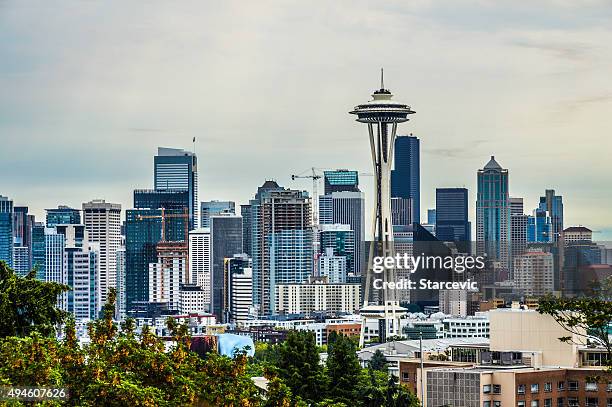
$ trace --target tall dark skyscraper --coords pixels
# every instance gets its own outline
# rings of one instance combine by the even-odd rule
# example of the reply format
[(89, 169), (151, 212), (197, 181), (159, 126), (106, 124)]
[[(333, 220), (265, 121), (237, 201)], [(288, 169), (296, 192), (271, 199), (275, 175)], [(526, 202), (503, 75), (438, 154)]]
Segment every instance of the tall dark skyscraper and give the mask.
[(227, 213), (227, 214), (214, 215), (209, 218), (210, 222), (211, 244), (212, 248), (211, 300), (211, 312), (217, 316), (218, 320), (222, 320), (223, 316), (224, 306), (223, 295), (225, 283), (224, 278), (224, 262), (226, 258), (233, 258), (235, 255), (243, 253), (242, 218), (243, 217)]
[(391, 172), (391, 196), (401, 198), (410, 198), (412, 201), (412, 222), (420, 223), (420, 140), (416, 137), (411, 135), (409, 136), (398, 136), (395, 141), (394, 152), (394, 168)]
[(59, 208), (46, 209), (46, 226), (50, 228), (55, 226), (59, 224), (81, 224), (81, 217), (80, 210), (68, 207), (68, 206), (61, 205), (57, 207)]
[(451, 242), (462, 242), (462, 252), (470, 247), (469, 243), (471, 239), (471, 231), (470, 223), (468, 219), (468, 190), (465, 188), (436, 188), (436, 236), (440, 241)]
[(563, 203), (562, 196), (556, 195), (555, 190), (549, 189), (545, 191), (545, 196), (540, 197), (539, 205), (539, 209), (547, 211), (552, 223), (552, 241), (557, 242), (561, 233), (563, 232)]
[(210, 217), (218, 214), (225, 213), (235, 214), (235, 202), (231, 201), (222, 201), (214, 200), (212, 201), (205, 201), (201, 202), (200, 211), (200, 227), (210, 227)]
[(162, 208), (176, 210), (184, 210), (189, 208), (189, 195), (188, 191), (182, 190), (160, 190), (138, 189), (133, 192), (134, 204), (134, 208), (160, 209)]
[(359, 192), (359, 180), (357, 171), (350, 171), (346, 169), (340, 169), (332, 171), (324, 171), (324, 194), (327, 195), (336, 192), (350, 191), (351, 192)]
[(10, 266), (12, 266), (13, 256), (13, 201), (6, 197), (0, 195), (0, 259), (6, 262)]
[[(508, 170), (502, 168), (492, 155), (490, 161), (477, 172), (477, 191), (476, 212), (477, 252), (479, 256), (486, 253), (489, 259), (500, 262), (500, 266), (506, 274), (509, 270), (510, 216), (510, 202), (508, 184)], [(508, 277), (501, 274), (500, 278)]]
[(14, 206), (13, 221), (13, 242), (14, 246), (13, 250), (13, 268), (18, 275), (25, 275), (31, 270), (32, 262), (32, 230), (35, 220), (34, 215), (28, 214), (28, 207), (22, 206)]
[(46, 252), (45, 225), (41, 222), (34, 222), (32, 229), (32, 243), (31, 247), (32, 261), (32, 268), (36, 268), (36, 278), (45, 281)]
[(154, 158), (154, 189), (158, 191), (167, 190), (180, 190), (187, 191), (188, 195), (190, 223), (190, 230), (198, 226), (198, 185), (197, 158), (195, 153), (179, 149), (158, 147), (158, 154)]

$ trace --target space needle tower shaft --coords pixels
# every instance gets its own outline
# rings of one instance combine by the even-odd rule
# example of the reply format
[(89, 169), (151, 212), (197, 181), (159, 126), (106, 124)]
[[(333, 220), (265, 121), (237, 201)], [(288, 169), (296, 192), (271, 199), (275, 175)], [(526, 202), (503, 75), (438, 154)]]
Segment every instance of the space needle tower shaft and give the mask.
[[(393, 233), (391, 214), (390, 177), (393, 161), (393, 152), (398, 124), (408, 121), (408, 115), (416, 113), (408, 105), (392, 100), (393, 94), (384, 87), (384, 73), (381, 68), (381, 88), (373, 92), (371, 100), (354, 108), (350, 113), (357, 116), (358, 122), (367, 124), (368, 128), (372, 159), (375, 176), (375, 203), (372, 229), (374, 240), (370, 247), (364, 297), (364, 308), (367, 308), (372, 287), (373, 273), (373, 258), (379, 256), (394, 256)], [(393, 309), (397, 304), (394, 290), (383, 290), (376, 297), (376, 302), (384, 306), (384, 313), (386, 318), (388, 308)], [(396, 270), (392, 268), (384, 271), (378, 278), (382, 278), (386, 282), (396, 281)]]

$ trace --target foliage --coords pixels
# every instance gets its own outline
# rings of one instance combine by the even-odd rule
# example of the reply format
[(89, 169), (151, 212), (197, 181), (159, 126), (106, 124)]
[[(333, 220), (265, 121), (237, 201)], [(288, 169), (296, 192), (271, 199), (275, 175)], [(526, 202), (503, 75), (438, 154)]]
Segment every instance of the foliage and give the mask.
[(356, 387), (361, 369), (356, 353), (357, 349), (357, 344), (350, 338), (344, 335), (331, 332), (328, 338), (328, 356), (326, 364), (329, 381), (329, 396), (338, 402), (349, 404), (355, 397)]
[(378, 348), (373, 355), (369, 362), (369, 369), (380, 371), (386, 373), (388, 372), (388, 366), (389, 364), (383, 352)]
[[(119, 326), (112, 320), (116, 295), (114, 290), (110, 291), (100, 319), (88, 324), (89, 344), (78, 344), (74, 319), (68, 318), (56, 308), (56, 298), (66, 287), (35, 281), (32, 276), (18, 277), (2, 263), (0, 274), (0, 310), (8, 319), (0, 322), (5, 337), (0, 338), (0, 385), (65, 387), (69, 389), (68, 405), (91, 406), (172, 406), (195, 405), (207, 407), (220, 406), (304, 407), (308, 405), (322, 407), (373, 406), (417, 406), (416, 398), (387, 374), (385, 356), (375, 354), (368, 369), (361, 369), (356, 355), (357, 343), (342, 334), (330, 333), (327, 346), (328, 356), (326, 365), (321, 364), (314, 334), (306, 331), (290, 331), (286, 341), (278, 345), (256, 344), (254, 358), (248, 358), (244, 352), (238, 352), (233, 359), (212, 352), (204, 360), (190, 350), (191, 339), (186, 326), (169, 319), (166, 324), (173, 337), (170, 346), (146, 327), (136, 334), (134, 320), (128, 319)], [(266, 395), (262, 395), (250, 377), (264, 375), (268, 380)], [(52, 335), (58, 322), (64, 323), (64, 333), (61, 341)], [(25, 291), (22, 300), (15, 293), (20, 289)], [(26, 309), (25, 317), (15, 310)], [(38, 309), (41, 316), (30, 314)]]
[(68, 290), (67, 286), (51, 282), (42, 282), (35, 278), (36, 269), (32, 271), (24, 277), (18, 276), (4, 261), (0, 261), (0, 337), (16, 336), (23, 337), (35, 332), (39, 333), (44, 336), (54, 335), (56, 325), (62, 323), (67, 314), (56, 306), (58, 295)]
[(294, 395), (311, 404), (319, 400), (326, 390), (326, 378), (320, 360), (317, 348), (314, 333), (306, 331), (290, 331), (286, 339), (278, 348), (278, 366), (279, 375), (291, 389)]

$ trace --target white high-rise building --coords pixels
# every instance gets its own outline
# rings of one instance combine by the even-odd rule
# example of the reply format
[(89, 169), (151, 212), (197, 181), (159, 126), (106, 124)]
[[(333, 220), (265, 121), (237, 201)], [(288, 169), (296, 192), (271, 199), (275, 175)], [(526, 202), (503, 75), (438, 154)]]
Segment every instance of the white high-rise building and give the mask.
[(516, 290), (527, 297), (539, 297), (554, 292), (554, 267), (553, 254), (536, 249), (533, 249), (520, 256), (515, 257), (514, 262), (514, 281)]
[(354, 245), (355, 249), (354, 270), (355, 274), (361, 274), (364, 269), (365, 259), (365, 254), (363, 250), (365, 239), (365, 202), (363, 192), (344, 191), (319, 196), (319, 221), (321, 225), (326, 224), (341, 224), (350, 225), (350, 230), (354, 231)]
[(325, 252), (319, 259), (319, 274), (328, 278), (328, 281), (332, 283), (346, 283), (347, 267), (347, 260), (345, 256), (338, 256), (334, 255), (334, 248), (330, 247), (326, 248)]
[(109, 288), (117, 286), (117, 273), (116, 254), (121, 246), (121, 204), (108, 203), (104, 200), (94, 200), (82, 204), (83, 214), (83, 221), (88, 233), (88, 238), (89, 242), (99, 244), (99, 269), (97, 285), (99, 292), (99, 297), (98, 302), (101, 307), (106, 303)]
[(320, 311), (351, 313), (357, 312), (360, 308), (360, 284), (338, 283), (328, 283), (325, 277), (311, 278), (310, 281), (300, 284), (284, 284), (278, 285), (276, 300), (276, 313), (296, 314)]
[(187, 249), (182, 242), (161, 242), (157, 243), (158, 262), (149, 264), (149, 302), (163, 303), (167, 303), (169, 309), (178, 310), (180, 303), (180, 287), (187, 282)]
[(50, 282), (54, 282), (62, 284), (64, 283), (64, 262), (65, 236), (62, 234), (58, 234), (54, 228), (45, 228), (45, 281)]
[(229, 307), (229, 316), (225, 315), (225, 322), (231, 322), (240, 326), (246, 322), (254, 311), (253, 304), (253, 271), (251, 261), (246, 254), (238, 254), (230, 258), (225, 258), (224, 267), (225, 275), (228, 280), (229, 284), (224, 291), (224, 296), (227, 300)]
[(190, 281), (203, 289), (204, 293), (204, 297), (206, 304), (210, 304), (211, 296), (211, 269), (212, 265), (211, 238), (210, 228), (200, 228), (189, 232), (189, 267)]
[(179, 313), (184, 315), (193, 314), (201, 314), (205, 312), (206, 304), (204, 301), (204, 293), (201, 288), (193, 284), (185, 284), (180, 286), (179, 291)]

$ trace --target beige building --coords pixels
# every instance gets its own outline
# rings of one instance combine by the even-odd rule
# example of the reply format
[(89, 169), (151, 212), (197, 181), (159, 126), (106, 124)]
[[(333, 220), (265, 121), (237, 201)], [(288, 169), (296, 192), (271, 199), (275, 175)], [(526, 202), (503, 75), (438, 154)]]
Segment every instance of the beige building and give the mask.
[(300, 284), (278, 284), (276, 290), (276, 312), (289, 314), (298, 313), (306, 313), (318, 311), (339, 312), (353, 313), (359, 310), (360, 306), (360, 284), (338, 283), (327, 283), (326, 278), (321, 277), (319, 278), (311, 278), (308, 282)]
[(580, 346), (575, 343), (582, 343), (583, 339), (579, 335), (573, 334), (573, 343), (562, 342), (557, 338), (571, 336), (552, 317), (541, 314), (534, 310), (528, 310), (512, 308), (508, 309), (497, 309), (489, 312), (490, 330), (490, 351), (506, 352), (504, 351), (530, 353), (532, 360), (531, 365), (535, 367), (548, 366), (577, 367), (579, 363), (578, 350)]
[(524, 296), (531, 297), (539, 297), (554, 292), (554, 269), (553, 254), (537, 249), (531, 249), (527, 253), (514, 257), (514, 279), (515, 289)]

